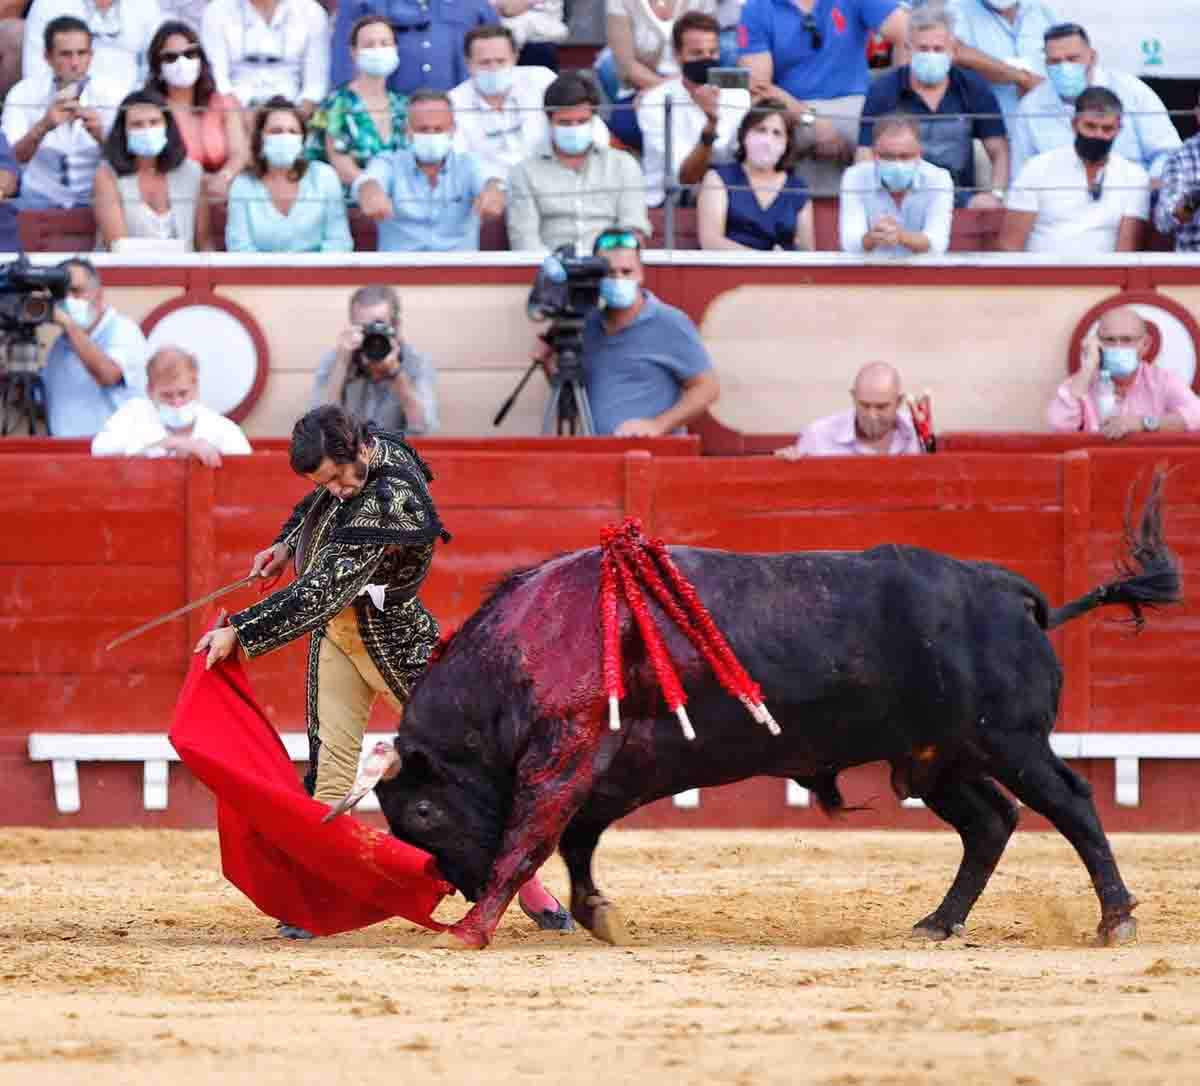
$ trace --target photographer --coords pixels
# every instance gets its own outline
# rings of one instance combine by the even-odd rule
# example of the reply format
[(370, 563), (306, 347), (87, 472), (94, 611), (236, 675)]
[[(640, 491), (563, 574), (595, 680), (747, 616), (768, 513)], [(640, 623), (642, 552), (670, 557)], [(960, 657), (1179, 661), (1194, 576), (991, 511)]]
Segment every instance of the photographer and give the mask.
[[(595, 241), (594, 254), (607, 260), (608, 272), (599, 285), (604, 307), (591, 312), (584, 323), (582, 357), (583, 377), (596, 433), (630, 437), (666, 435), (682, 431), (685, 425), (705, 412), (719, 397), (719, 385), (707, 351), (693, 323), (683, 312), (664, 303), (642, 287), (644, 275), (639, 237), (630, 230), (614, 228), (603, 231)], [(551, 376), (558, 372), (558, 362), (551, 348), (543, 344), (536, 355)]]
[(6, 98), (0, 124), (18, 162), (25, 165), (19, 205), (22, 209), (68, 208), (90, 204), (101, 148), (122, 96), (121, 90), (89, 74), (92, 58), (92, 33), (84, 22), (70, 15), (52, 19), (44, 29), (45, 56), (51, 71), (29, 76), (16, 85)]
[[(1200, 252), (1200, 130), (1167, 158), (1162, 175), (1162, 186), (1155, 212), (1155, 225), (1164, 234), (1175, 235), (1176, 252)], [(1200, 101), (1197, 102), (1196, 119), (1200, 125)]]
[(317, 368), (312, 398), (313, 408), (327, 403), (340, 404), (359, 418), (382, 429), (417, 434), (430, 434), (438, 429), (436, 372), (430, 360), (401, 339), (400, 298), (392, 287), (381, 285), (359, 287), (351, 296), (349, 308), (350, 325), (341, 333), (336, 350), (325, 353)]
[(148, 344), (137, 323), (106, 305), (98, 272), (90, 262), (75, 257), (58, 265), (68, 271), (71, 280), (67, 296), (55, 309), (54, 320), (63, 330), (49, 351), (43, 375), (50, 434), (56, 437), (93, 437), (124, 402), (145, 392)]

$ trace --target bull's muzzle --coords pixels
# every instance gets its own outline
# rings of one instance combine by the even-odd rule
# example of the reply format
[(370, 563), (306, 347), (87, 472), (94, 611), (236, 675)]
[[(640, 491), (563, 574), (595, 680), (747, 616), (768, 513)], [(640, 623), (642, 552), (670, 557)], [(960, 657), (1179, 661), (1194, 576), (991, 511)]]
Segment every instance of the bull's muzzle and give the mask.
[(339, 815), (352, 809), (382, 780), (390, 780), (399, 773), (401, 766), (401, 758), (394, 745), (386, 742), (377, 742), (367, 756), (362, 760), (355, 782), (346, 796), (323, 817), (322, 822), (327, 823)]

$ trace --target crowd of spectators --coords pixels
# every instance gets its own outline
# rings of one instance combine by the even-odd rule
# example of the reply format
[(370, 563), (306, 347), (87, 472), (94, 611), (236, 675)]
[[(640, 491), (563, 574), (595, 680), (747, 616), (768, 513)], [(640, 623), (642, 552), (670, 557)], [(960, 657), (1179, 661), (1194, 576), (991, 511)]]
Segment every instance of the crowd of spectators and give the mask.
[[(1050, 4), (1016, 0), (606, 0), (607, 46), (591, 69), (558, 73), (558, 45), (566, 36), (561, 0), (326, 0), (32, 0), (23, 25), (20, 81), (7, 89), (0, 129), (0, 190), (17, 211), (92, 207), (100, 246), (279, 252), (344, 251), (355, 246), (349, 223), (356, 207), (377, 223), (380, 250), (415, 251), (475, 249), (490, 218), (513, 250), (551, 248), (569, 241), (585, 252), (603, 228), (624, 226), (652, 238), (649, 208), (694, 206), (702, 248), (813, 249), (813, 201), (838, 199), (840, 248), (881, 257), (946, 250), (944, 187), (949, 180), (952, 210), (1005, 209), (998, 249), (1100, 253), (1142, 247), (1152, 224), (1184, 250), (1194, 249), (1195, 144), (1185, 147), (1161, 100), (1140, 78), (1105, 66), (1085, 26), (1058, 21)], [(870, 70), (871, 43), (890, 48), (890, 70)], [(748, 90), (725, 73), (740, 66)]]

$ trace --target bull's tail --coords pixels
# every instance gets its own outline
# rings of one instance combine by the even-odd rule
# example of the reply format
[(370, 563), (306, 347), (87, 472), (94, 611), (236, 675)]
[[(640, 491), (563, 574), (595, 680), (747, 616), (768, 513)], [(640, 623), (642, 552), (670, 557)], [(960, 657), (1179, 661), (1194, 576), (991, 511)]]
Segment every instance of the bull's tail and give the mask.
[(1046, 622), (1046, 629), (1053, 629), (1098, 607), (1112, 605), (1124, 605), (1130, 610), (1135, 630), (1140, 630), (1145, 622), (1143, 610), (1183, 600), (1182, 576), (1178, 561), (1164, 540), (1162, 528), (1162, 492), (1168, 472), (1160, 465), (1153, 473), (1148, 495), (1135, 531), (1133, 524), (1133, 505), (1136, 483), (1130, 488), (1125, 515), (1125, 553), (1119, 563), (1120, 577), (1050, 612)]

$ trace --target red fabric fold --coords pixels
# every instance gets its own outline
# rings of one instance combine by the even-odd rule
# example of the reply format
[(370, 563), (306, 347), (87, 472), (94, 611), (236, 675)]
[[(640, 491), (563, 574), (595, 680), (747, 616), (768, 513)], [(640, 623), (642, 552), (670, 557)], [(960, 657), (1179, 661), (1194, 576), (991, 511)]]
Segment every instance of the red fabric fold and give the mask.
[(345, 815), (322, 825), (328, 807), (308, 797), (277, 733), (256, 703), (241, 662), (232, 657), (206, 672), (203, 654), (196, 654), (181, 693), (169, 737), (185, 765), (216, 794), (223, 874), (266, 914), (324, 936), (361, 928), (395, 916), (437, 931), (445, 927), (430, 916), (444, 896), (454, 891), (438, 874), (433, 856)]

